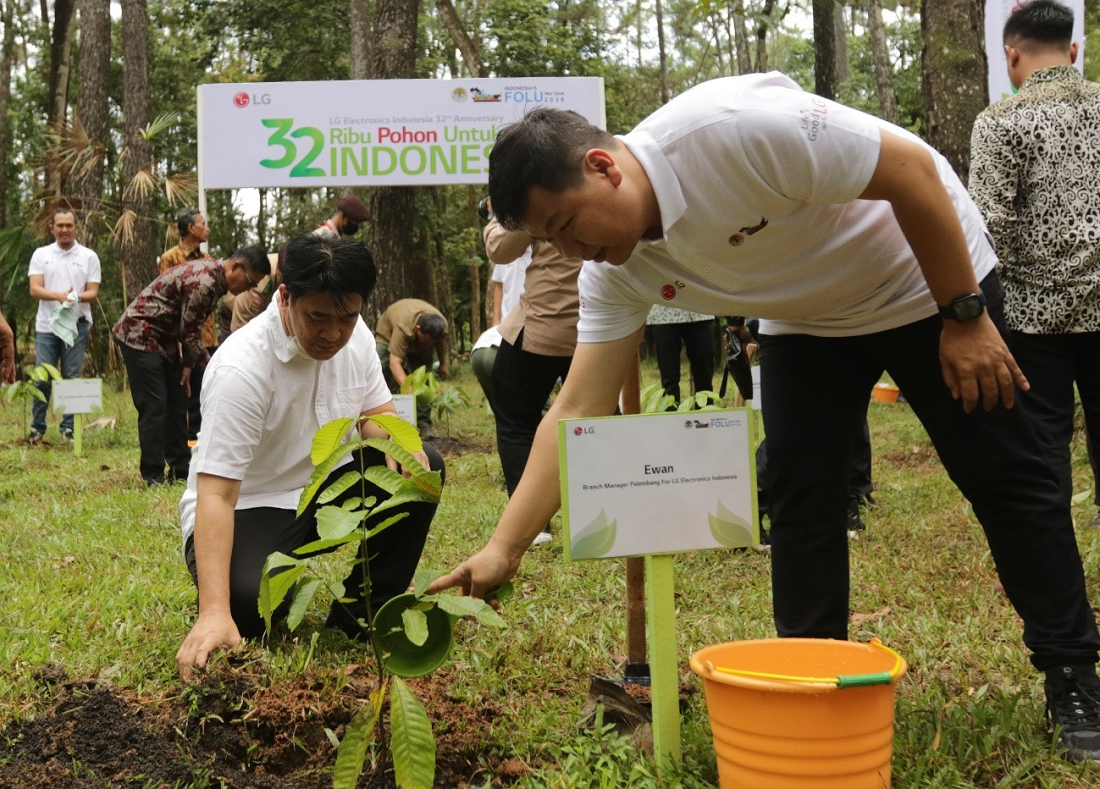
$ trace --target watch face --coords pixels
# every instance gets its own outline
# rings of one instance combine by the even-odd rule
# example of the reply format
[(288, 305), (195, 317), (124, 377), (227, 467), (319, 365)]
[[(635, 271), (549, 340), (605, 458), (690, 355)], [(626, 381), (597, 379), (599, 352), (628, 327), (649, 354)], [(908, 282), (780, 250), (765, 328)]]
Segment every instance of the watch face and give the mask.
[(963, 321), (969, 320), (978, 317), (982, 313), (984, 306), (980, 297), (975, 294), (972, 294), (956, 300), (952, 303), (951, 308), (956, 320)]

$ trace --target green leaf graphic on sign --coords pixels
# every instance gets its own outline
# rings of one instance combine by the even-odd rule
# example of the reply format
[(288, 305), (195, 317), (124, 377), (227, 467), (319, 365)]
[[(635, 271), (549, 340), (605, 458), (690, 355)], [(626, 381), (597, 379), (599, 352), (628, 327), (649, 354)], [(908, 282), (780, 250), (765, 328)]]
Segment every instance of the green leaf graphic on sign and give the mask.
[(605, 554), (612, 548), (616, 537), (616, 521), (607, 522), (605, 511), (601, 509), (599, 515), (589, 524), (578, 532), (572, 542), (571, 555), (572, 559), (596, 558)]
[(708, 514), (710, 528), (713, 538), (720, 544), (728, 548), (747, 547), (753, 545), (753, 529), (751, 524), (730, 511), (719, 501), (716, 515)]

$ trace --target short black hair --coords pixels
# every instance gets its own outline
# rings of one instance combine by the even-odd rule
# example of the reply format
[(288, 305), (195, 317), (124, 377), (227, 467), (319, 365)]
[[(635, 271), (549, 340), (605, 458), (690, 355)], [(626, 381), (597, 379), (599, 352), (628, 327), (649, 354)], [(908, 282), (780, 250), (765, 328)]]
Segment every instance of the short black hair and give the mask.
[(1032, 42), (1039, 50), (1068, 48), (1072, 42), (1074, 16), (1072, 10), (1055, 0), (1032, 0), (1026, 4), (1020, 6), (1010, 14), (1005, 24), (1003, 32), (1003, 42), (1013, 46), (1021, 42)]
[(56, 222), (56, 218), (58, 214), (69, 214), (73, 216), (75, 225), (77, 221), (77, 216), (75, 210), (70, 207), (58, 207), (52, 211), (50, 220), (51, 226)]
[(417, 324), (422, 332), (426, 333), (436, 341), (447, 335), (447, 322), (442, 316), (434, 313), (426, 313), (421, 315), (417, 319)]
[(502, 128), (489, 156), (489, 193), (494, 214), (499, 224), (509, 230), (520, 230), (529, 205), (529, 192), (534, 186), (556, 193), (582, 184), (582, 162), (584, 153), (593, 148), (619, 149), (620, 143), (612, 136), (573, 111), (540, 107), (530, 111), (520, 120)]
[(246, 269), (266, 277), (271, 273), (270, 263), (266, 253), (263, 249), (253, 246), (238, 248), (227, 260), (240, 260)]
[(327, 238), (309, 232), (287, 242), (285, 258), (280, 261), (280, 281), (286, 287), (291, 297), (297, 298), (312, 292), (325, 293), (334, 304), (342, 307), (344, 299), (348, 294), (360, 294), (365, 304), (373, 291), (377, 276), (376, 268), (370, 252), (359, 242), (341, 238)]
[(202, 213), (196, 208), (183, 211), (178, 215), (176, 223), (180, 238), (185, 238), (189, 233), (191, 225), (193, 225), (196, 217)]

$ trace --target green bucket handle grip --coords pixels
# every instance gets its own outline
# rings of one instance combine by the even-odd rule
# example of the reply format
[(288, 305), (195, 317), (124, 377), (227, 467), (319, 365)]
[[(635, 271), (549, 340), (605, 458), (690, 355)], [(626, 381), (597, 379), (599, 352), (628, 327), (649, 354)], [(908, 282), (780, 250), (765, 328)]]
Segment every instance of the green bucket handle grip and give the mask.
[(841, 688), (867, 686), (888, 685), (892, 683), (894, 676), (890, 671), (885, 672), (851, 675), (836, 675), (837, 687)]

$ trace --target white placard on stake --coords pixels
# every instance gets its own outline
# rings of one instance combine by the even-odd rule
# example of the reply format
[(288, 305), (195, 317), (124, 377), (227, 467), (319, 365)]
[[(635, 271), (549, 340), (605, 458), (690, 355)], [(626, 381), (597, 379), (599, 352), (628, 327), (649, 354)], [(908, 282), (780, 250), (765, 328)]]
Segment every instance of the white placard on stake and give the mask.
[(102, 379), (65, 379), (51, 382), (53, 407), (53, 413), (58, 414), (80, 414), (95, 413), (102, 410)]
[(571, 560), (646, 555), (716, 548), (748, 547), (759, 543), (751, 412), (746, 408), (732, 410), (623, 416), (559, 421), (559, 452), (567, 558)]
[(415, 396), (410, 394), (394, 394), (393, 400), (398, 416), (408, 422), (416, 428), (417, 422)]

